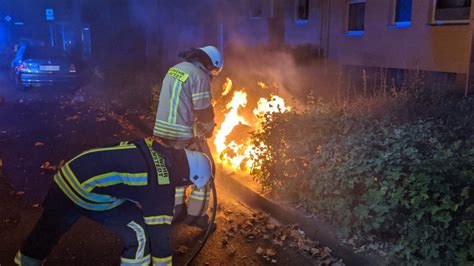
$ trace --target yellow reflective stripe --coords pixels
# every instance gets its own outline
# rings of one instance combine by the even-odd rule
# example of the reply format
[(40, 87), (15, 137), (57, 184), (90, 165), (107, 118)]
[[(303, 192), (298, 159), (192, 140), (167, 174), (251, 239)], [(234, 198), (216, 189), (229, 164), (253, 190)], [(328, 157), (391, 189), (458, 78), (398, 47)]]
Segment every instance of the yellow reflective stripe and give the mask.
[(154, 216), (144, 217), (144, 220), (146, 224), (151, 225), (168, 224), (170, 225), (173, 218), (172, 216), (166, 215), (157, 215), (159, 216)]
[(173, 84), (172, 94), (171, 95), (169, 103), (169, 112), (168, 121), (170, 124), (173, 120), (173, 108), (174, 100), (176, 96), (177, 89), (176, 88), (179, 82), (180, 81), (176, 79)]
[(16, 264), (21, 265), (21, 258), (22, 254), (21, 254), (20, 250), (18, 250), (15, 256), (14, 261)]
[(149, 266), (149, 265), (151, 261), (151, 256), (149, 255), (145, 256), (145, 257), (137, 259), (130, 259), (121, 257), (121, 266), (136, 266), (138, 265), (143, 266)]
[(171, 123), (176, 124), (177, 116), (177, 110), (179, 105), (181, 90), (182, 92), (182, 83), (178, 81), (178, 88), (177, 95), (175, 95), (175, 99), (173, 103), (173, 116), (171, 121), (168, 122), (173, 122)]
[(92, 177), (81, 184), (81, 187), (88, 192), (92, 191), (95, 187), (105, 187), (117, 184), (121, 184), (121, 183), (132, 186), (143, 186), (148, 184), (148, 175), (146, 172), (138, 173), (129, 173), (111, 172)]
[(145, 142), (149, 150), (156, 169), (157, 177), (159, 186), (160, 185), (165, 185), (170, 184), (170, 180), (168, 170), (166, 167), (166, 163), (164, 158), (157, 153), (153, 148), (152, 145), (153, 141), (150, 139), (145, 139)]
[(188, 133), (192, 132), (192, 128), (190, 127), (183, 126), (176, 124), (166, 123), (160, 122), (162, 121), (157, 120), (155, 124), (154, 130), (155, 129), (162, 129), (167, 130), (178, 133)]
[(135, 259), (139, 260), (137, 259), (143, 260), (145, 250), (146, 240), (146, 236), (145, 231), (140, 225), (133, 221), (127, 224), (127, 228), (128, 227), (135, 231), (138, 244), (137, 250), (136, 252)]
[[(160, 258), (156, 257), (152, 257), (153, 264), (158, 263), (161, 265), (171, 265), (172, 260), (172, 256), (168, 256), (170, 257)], [(167, 263), (169, 264), (166, 264)]]
[(61, 174), (66, 178), (66, 180), (76, 192), (78, 194), (84, 198), (90, 201), (100, 203), (108, 203), (113, 202), (117, 199), (108, 195), (105, 195), (93, 193), (87, 193), (82, 187), (80, 183), (75, 175), (71, 169), (69, 165), (69, 163), (68, 163), (62, 167), (60, 173)]
[(192, 97), (199, 97), (207, 95), (210, 96), (210, 92), (202, 92), (198, 93), (194, 93), (193, 92)]
[(82, 153), (73, 158), (73, 159), (69, 161), (69, 163), (82, 156), (87, 154), (96, 152), (105, 151), (115, 150), (130, 149), (134, 149), (137, 147), (133, 144), (128, 144), (130, 145), (118, 146), (102, 148), (98, 148), (89, 150)]
[(181, 70), (174, 68), (170, 68), (168, 72), (166, 73), (170, 76), (176, 79), (182, 81), (180, 82), (184, 82), (189, 78), (189, 74), (188, 74)]
[(191, 132), (187, 133), (177, 133), (166, 129), (154, 127), (154, 135), (159, 135), (164, 136), (181, 138), (188, 139), (192, 138), (193, 136)]
[(205, 189), (203, 190), (193, 190), (191, 193), (190, 197), (191, 199), (204, 200), (208, 200), (210, 197), (210, 191), (206, 191)]
[(210, 192), (205, 190), (205, 189), (201, 190), (194, 190), (193, 189), (192, 194), (202, 195), (211, 193)]
[(167, 127), (178, 130), (185, 131), (192, 130), (192, 127), (190, 126), (183, 125), (179, 124), (175, 124), (171, 123), (158, 119), (157, 118), (156, 122)]
[(180, 189), (176, 188), (175, 192), (175, 196), (178, 197), (183, 197), (184, 195), (184, 191), (185, 193), (184, 189)]
[(202, 92), (204, 93), (200, 93), (192, 94), (192, 100), (195, 101), (202, 99), (209, 98), (211, 98), (211, 94), (208, 92)]
[(86, 202), (77, 196), (69, 187), (66, 183), (60, 176), (61, 175), (54, 175), (54, 180), (69, 199), (79, 206), (89, 210), (100, 211), (110, 210), (111, 209), (125, 202), (125, 200), (118, 199), (115, 201), (111, 203), (97, 204)]
[(191, 130), (193, 129), (187, 130), (182, 130), (173, 128), (163, 125), (156, 125), (154, 129), (164, 130), (175, 133), (180, 134), (186, 134), (193, 131)]
[(203, 196), (195, 195), (191, 194), (190, 198), (192, 199), (201, 200), (207, 200), (211, 197), (209, 195)]

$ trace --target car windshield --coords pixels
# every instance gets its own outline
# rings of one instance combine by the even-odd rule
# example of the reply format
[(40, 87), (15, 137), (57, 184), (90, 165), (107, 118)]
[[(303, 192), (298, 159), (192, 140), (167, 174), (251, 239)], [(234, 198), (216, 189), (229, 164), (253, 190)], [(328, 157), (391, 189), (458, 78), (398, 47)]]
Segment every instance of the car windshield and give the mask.
[(50, 48), (28, 47), (25, 51), (23, 58), (26, 59), (66, 59), (67, 57), (66, 53), (64, 51), (56, 49)]

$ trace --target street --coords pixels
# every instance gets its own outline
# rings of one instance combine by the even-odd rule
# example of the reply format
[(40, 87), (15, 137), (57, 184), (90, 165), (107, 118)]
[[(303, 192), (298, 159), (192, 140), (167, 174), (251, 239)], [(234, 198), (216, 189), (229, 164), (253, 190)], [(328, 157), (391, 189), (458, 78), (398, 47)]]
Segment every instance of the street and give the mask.
[[(13, 258), (21, 243), (33, 226), (41, 213), (41, 203), (52, 181), (51, 176), (62, 163), (78, 153), (89, 148), (145, 137), (147, 133), (135, 126), (136, 121), (127, 121), (127, 114), (96, 103), (107, 100), (100, 93), (101, 88), (77, 91), (70, 91), (59, 88), (40, 87), (24, 92), (16, 91), (6, 73), (2, 72), (0, 79), (0, 97), (4, 98), (0, 106), (0, 157), (2, 164), (0, 182), (0, 236), (2, 240), (0, 247), (0, 265), (13, 265)], [(330, 250), (320, 247), (294, 225), (282, 225), (264, 213), (250, 208), (227, 191), (218, 187), (219, 200), (216, 231), (212, 234), (202, 251), (194, 261), (195, 265), (326, 265), (338, 261), (330, 255)], [(46, 261), (45, 265), (118, 265), (121, 249), (120, 240), (100, 225), (82, 217), (79, 222), (63, 237)], [(173, 227), (172, 242), (174, 253), (174, 264), (182, 266), (202, 235), (200, 230), (184, 225), (178, 225)], [(145, 109), (135, 110), (133, 115), (141, 124), (147, 123)], [(220, 186), (225, 183), (225, 177), (218, 177)]]

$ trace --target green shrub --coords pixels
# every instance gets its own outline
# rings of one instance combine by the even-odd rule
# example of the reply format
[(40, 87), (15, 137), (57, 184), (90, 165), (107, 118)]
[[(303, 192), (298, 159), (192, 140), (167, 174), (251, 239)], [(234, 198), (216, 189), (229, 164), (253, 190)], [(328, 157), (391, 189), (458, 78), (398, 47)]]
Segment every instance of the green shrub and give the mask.
[(274, 115), (264, 123), (261, 131), (253, 133), (253, 143), (263, 143), (268, 147), (258, 153), (253, 172), (254, 179), (261, 184), (264, 192), (283, 194), (287, 199), (303, 202), (307, 208), (327, 216), (339, 224), (346, 235), (374, 234), (388, 241), (396, 243), (394, 253), (411, 264), (448, 265), (472, 265), (474, 258), (474, 102), (473, 98), (460, 98), (456, 96), (436, 97), (417, 94), (402, 103), (410, 106), (398, 106), (396, 110), (426, 108), (417, 114), (402, 118), (395, 110), (388, 110), (386, 116), (376, 116), (369, 113), (352, 113), (335, 105), (318, 103), (302, 113), (291, 112)]

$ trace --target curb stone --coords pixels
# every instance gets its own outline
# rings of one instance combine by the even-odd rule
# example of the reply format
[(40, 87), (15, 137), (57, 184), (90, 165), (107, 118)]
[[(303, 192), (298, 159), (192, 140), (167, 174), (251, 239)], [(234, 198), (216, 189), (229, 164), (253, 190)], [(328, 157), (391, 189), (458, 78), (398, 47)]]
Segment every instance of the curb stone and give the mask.
[(222, 171), (218, 183), (218, 189), (224, 189), (236, 196), (240, 200), (252, 208), (259, 209), (269, 214), (279, 221), (288, 224), (298, 224), (301, 229), (309, 236), (311, 236), (313, 240), (317, 240), (321, 245), (329, 247), (332, 251), (332, 255), (341, 259), (346, 265), (363, 266), (372, 266), (379, 265), (382, 263), (374, 258), (360, 254), (356, 254), (349, 246), (342, 245), (335, 237), (335, 229), (330, 226), (312, 218), (307, 218), (302, 212), (292, 208), (286, 207), (262, 196), (255, 192), (238, 181), (233, 177), (229, 175), (223, 176)]

